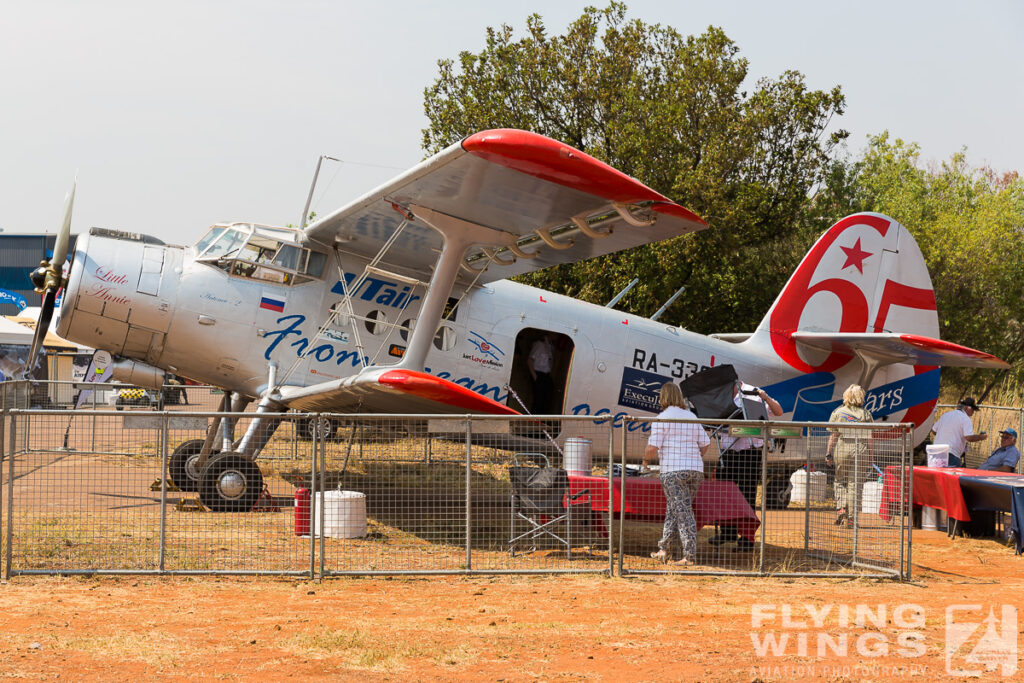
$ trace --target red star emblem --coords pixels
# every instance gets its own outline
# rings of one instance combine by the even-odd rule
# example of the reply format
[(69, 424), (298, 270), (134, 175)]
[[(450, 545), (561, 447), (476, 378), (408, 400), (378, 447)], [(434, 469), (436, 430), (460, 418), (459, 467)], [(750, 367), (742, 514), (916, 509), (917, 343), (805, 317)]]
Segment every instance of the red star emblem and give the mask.
[(863, 261), (872, 254), (861, 249), (861, 240), (859, 237), (853, 247), (840, 247), (846, 255), (846, 260), (841, 269), (844, 269), (850, 266), (856, 266), (859, 272), (863, 275)]

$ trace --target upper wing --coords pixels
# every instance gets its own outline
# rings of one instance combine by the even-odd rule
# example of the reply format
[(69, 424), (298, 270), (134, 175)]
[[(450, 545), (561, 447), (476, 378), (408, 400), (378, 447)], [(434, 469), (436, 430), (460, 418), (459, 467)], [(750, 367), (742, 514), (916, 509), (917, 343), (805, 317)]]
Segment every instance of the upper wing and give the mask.
[(506, 415), (519, 415), (517, 411), (460, 385), (422, 372), (398, 368), (372, 369), (350, 377), (305, 387), (281, 387), (278, 400), (289, 407), (309, 411), (322, 411), (380, 413), (454, 414), (479, 413)]
[(883, 364), (902, 363), (915, 365), (967, 367), (997, 369), (1006, 369), (1010, 367), (1006, 362), (990, 354), (942, 340), (911, 334), (887, 333), (863, 333), (857, 334), (802, 332), (793, 332), (792, 337), (798, 344), (824, 351), (864, 355)]
[[(489, 282), (567, 262), (573, 262), (706, 228), (702, 218), (630, 177), (580, 151), (544, 136), (520, 130), (503, 129), (479, 132), (450, 147), (361, 198), (306, 227), (308, 238), (371, 259), (405, 221), (421, 207), (492, 229), (497, 237), (491, 243), (474, 246), (466, 252), (464, 281)], [(420, 274), (429, 272), (442, 245), (442, 236), (419, 220), (409, 221), (382, 260), (396, 270)]]

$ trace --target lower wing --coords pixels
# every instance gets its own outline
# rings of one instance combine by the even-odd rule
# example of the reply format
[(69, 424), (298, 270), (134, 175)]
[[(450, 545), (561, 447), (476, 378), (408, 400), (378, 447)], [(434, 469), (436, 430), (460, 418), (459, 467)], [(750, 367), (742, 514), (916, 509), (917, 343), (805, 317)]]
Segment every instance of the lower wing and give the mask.
[(278, 401), (290, 407), (305, 411), (410, 414), (477, 414), (520, 415), (517, 411), (465, 387), (423, 372), (405, 369), (380, 368), (366, 371), (354, 376), (304, 387), (281, 387)]

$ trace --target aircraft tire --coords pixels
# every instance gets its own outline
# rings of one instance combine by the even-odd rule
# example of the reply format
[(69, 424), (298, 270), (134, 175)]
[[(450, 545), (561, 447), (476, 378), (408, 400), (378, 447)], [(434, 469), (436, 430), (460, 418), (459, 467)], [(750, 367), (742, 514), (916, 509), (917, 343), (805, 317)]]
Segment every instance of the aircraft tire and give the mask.
[(179, 490), (189, 492), (196, 492), (200, 490), (201, 473), (195, 466), (204, 443), (204, 439), (193, 439), (180, 443), (171, 454), (168, 461), (168, 475), (170, 479)]
[(227, 452), (216, 455), (209, 460), (201, 475), (199, 492), (201, 502), (213, 512), (249, 512), (260, 496), (263, 489), (263, 479), (261, 471), (254, 461), (240, 454)]

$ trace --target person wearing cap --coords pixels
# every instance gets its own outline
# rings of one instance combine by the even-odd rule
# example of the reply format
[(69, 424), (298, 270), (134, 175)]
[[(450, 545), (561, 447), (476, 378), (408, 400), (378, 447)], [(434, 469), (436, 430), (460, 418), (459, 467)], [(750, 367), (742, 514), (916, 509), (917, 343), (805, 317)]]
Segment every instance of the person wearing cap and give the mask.
[(949, 446), (949, 467), (961, 467), (968, 443), (981, 441), (987, 438), (987, 433), (983, 431), (977, 434), (974, 433), (971, 418), (979, 408), (974, 398), (969, 397), (961, 400), (955, 409), (944, 414), (934, 423), (931, 430), (934, 435), (933, 444), (944, 444)]
[(1017, 434), (1016, 430), (1010, 428), (1000, 431), (1000, 447), (994, 450), (990, 456), (978, 469), (984, 470), (1008, 472), (1014, 472), (1021, 455), (1016, 446)]

